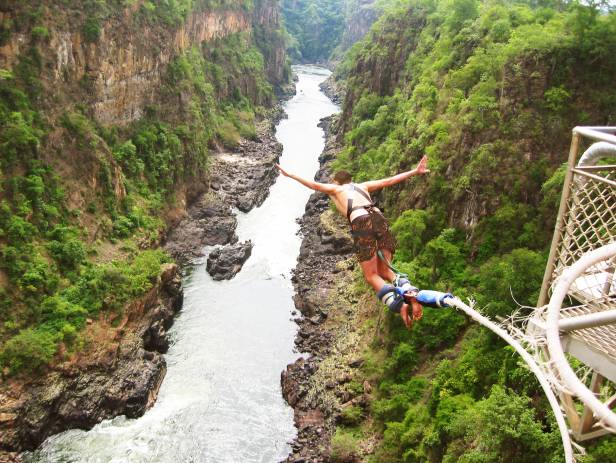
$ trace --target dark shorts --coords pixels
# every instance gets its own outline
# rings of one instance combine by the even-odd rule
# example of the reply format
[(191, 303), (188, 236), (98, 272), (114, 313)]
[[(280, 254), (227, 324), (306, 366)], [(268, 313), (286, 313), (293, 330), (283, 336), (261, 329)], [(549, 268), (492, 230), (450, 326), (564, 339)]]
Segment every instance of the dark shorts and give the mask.
[(369, 260), (375, 255), (378, 250), (387, 250), (394, 254), (396, 246), (396, 241), (390, 230), (386, 220), (382, 213), (378, 211), (373, 211), (368, 214), (357, 217), (351, 222), (351, 232), (353, 236), (355, 252), (360, 262)]

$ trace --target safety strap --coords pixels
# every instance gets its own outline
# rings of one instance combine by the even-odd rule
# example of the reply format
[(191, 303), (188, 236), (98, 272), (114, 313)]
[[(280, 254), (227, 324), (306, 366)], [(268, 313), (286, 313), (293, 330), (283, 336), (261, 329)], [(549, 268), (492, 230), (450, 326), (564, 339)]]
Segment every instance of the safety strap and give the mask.
[(380, 248), (377, 252), (377, 256), (386, 264), (388, 268), (394, 272), (398, 277), (408, 277), (408, 275), (401, 272), (395, 268), (383, 254), (381, 249)]
[[(369, 195), (360, 188), (357, 188), (352, 182), (351, 187), (352, 193), (349, 197), (347, 203), (347, 218), (350, 222), (350, 217), (352, 212), (359, 209), (366, 208), (374, 207), (375, 205)], [(358, 206), (353, 207), (353, 192), (358, 192), (362, 196), (370, 202), (370, 203), (366, 205)]]

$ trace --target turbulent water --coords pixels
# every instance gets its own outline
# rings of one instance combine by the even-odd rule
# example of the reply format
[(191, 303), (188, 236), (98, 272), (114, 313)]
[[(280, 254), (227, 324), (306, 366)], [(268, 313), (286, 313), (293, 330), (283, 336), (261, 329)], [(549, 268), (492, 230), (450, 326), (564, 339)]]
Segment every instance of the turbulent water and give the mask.
[[(281, 399), (280, 372), (298, 356), (292, 348), (297, 326), (291, 321), (293, 289), (290, 280), (290, 273), (296, 262), (300, 244), (296, 219), (301, 216), (311, 191), (287, 178), (279, 177), (264, 205), (246, 214), (238, 214), (238, 235), (241, 241), (249, 239), (254, 243), (253, 253), (241, 272), (232, 281), (214, 282), (206, 272), (204, 262), (198, 263), (184, 282), (184, 306), (171, 331), (172, 346), (166, 356), (168, 370), (156, 404), (139, 419), (131, 420), (121, 417), (101, 423), (88, 432), (73, 430), (51, 437), (33, 454), (26, 456), (27, 462), (260, 462), (278, 462), (290, 453), (289, 442), (296, 436), (292, 409)], [(278, 123), (276, 135), (284, 147), (281, 163), (286, 169), (311, 179), (318, 168), (318, 156), (324, 147), (323, 131), (316, 126), (320, 118), (334, 113), (337, 109), (317, 87), (330, 73), (318, 67), (298, 66), (294, 68), (299, 77), (296, 96), (284, 105), (288, 118)]]

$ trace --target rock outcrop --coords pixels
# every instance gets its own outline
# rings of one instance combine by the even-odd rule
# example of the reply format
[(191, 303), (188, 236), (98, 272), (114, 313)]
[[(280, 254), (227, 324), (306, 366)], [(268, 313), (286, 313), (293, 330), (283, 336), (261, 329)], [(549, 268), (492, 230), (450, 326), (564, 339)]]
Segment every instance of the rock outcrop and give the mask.
[(88, 429), (104, 419), (120, 415), (135, 417), (142, 415), (156, 400), (159, 388), (166, 372), (166, 363), (162, 354), (167, 350), (166, 330), (171, 326), (174, 316), (182, 306), (181, 282), (177, 265), (165, 263), (154, 286), (142, 297), (129, 305), (120, 320), (97, 323), (91, 323), (87, 330), (87, 337), (93, 341), (89, 348), (30, 383), (8, 382), (0, 389), (0, 452), (33, 449), (50, 435), (75, 427)]
[[(352, 242), (345, 219), (329, 210), (329, 201), (325, 195), (316, 193), (311, 196), (301, 221), (301, 233), (303, 237), (298, 264), (294, 272), (293, 281), (296, 292), (295, 305), (303, 316), (297, 320), (299, 328), (296, 340), (298, 351), (311, 354), (309, 358), (301, 358), (287, 367), (281, 376), (282, 395), (294, 409), (295, 423), (298, 429), (298, 436), (292, 445), (293, 451), (286, 462), (328, 462), (331, 437), (344, 403), (360, 400), (362, 395), (349, 385), (353, 376), (353, 369), (358, 365), (354, 329), (357, 298), (349, 289), (353, 281), (352, 270), (356, 264), (352, 252)], [(338, 151), (330, 125), (334, 118), (324, 118), (324, 126), (328, 136), (325, 149), (320, 158), (321, 168), (315, 177), (320, 182), (329, 178), (329, 165)]]
[(237, 221), (229, 205), (224, 202), (218, 195), (209, 193), (204, 195), (189, 208), (187, 217), (175, 228), (170, 232), (165, 248), (177, 261), (184, 264), (197, 257), (205, 255), (203, 250), (205, 246), (220, 245), (237, 242), (237, 237), (235, 233)]
[(278, 174), (275, 164), (282, 153), (282, 145), (275, 139), (274, 124), (283, 114), (281, 107), (276, 107), (271, 113), (269, 117), (257, 125), (257, 134), (254, 140), (241, 140), (235, 151), (221, 151), (214, 154), (208, 192), (201, 196), (189, 209), (187, 215), (169, 235), (164, 248), (179, 262), (185, 263), (204, 255), (204, 246), (234, 244), (237, 240), (235, 233), (237, 222), (232, 208), (236, 208), (243, 212), (247, 212), (263, 203), (269, 193), (269, 188), (275, 181)]
[(208, 257), (206, 269), (214, 280), (223, 280), (233, 278), (241, 269), (244, 264), (251, 254), (253, 245), (251, 241), (239, 243), (216, 248), (212, 250)]

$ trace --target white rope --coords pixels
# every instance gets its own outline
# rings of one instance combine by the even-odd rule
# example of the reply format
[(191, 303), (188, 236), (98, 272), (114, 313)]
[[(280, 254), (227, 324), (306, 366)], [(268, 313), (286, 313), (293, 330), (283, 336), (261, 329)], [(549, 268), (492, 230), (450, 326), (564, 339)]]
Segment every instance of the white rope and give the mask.
[(464, 312), (477, 322), (492, 331), (504, 340), (515, 349), (538, 379), (547, 397), (556, 419), (558, 425), (565, 454), (565, 459), (566, 463), (574, 463), (573, 451), (568, 429), (557, 399), (548, 381), (532, 356), (525, 350), (523, 346), (506, 331), (457, 298), (446, 298), (444, 303), (455, 307)]
[(616, 241), (586, 254), (562, 273), (557, 282), (548, 306), (546, 325), (546, 333), (547, 345), (551, 359), (563, 382), (584, 404), (588, 406), (599, 419), (613, 430), (616, 430), (616, 415), (589, 390), (579, 379), (570, 366), (563, 352), (560, 336), (559, 325), (560, 310), (571, 285), (585, 270), (601, 261), (606, 260), (616, 255)]

